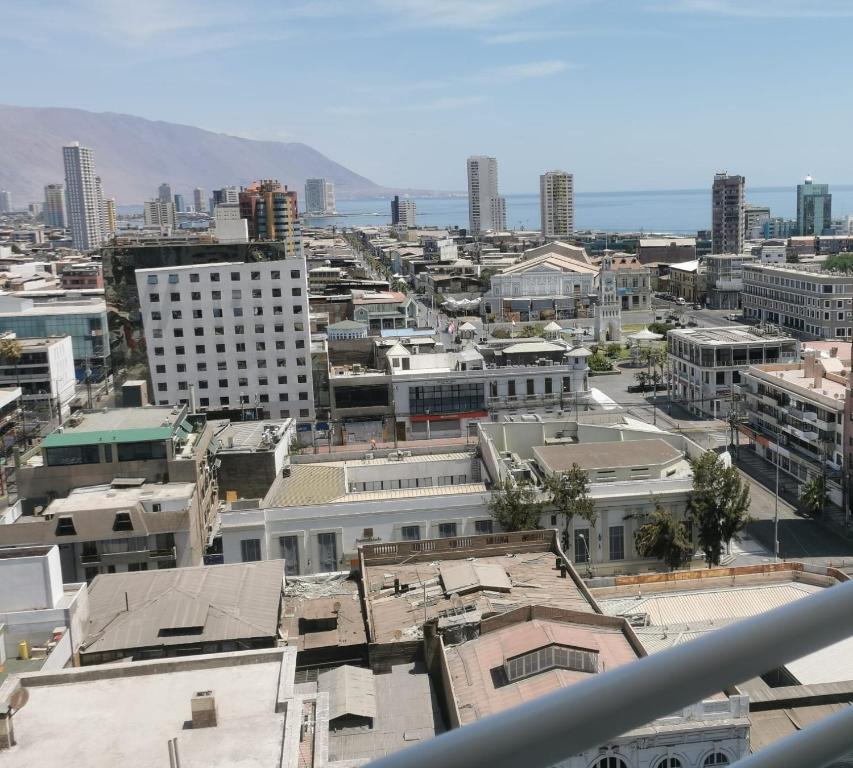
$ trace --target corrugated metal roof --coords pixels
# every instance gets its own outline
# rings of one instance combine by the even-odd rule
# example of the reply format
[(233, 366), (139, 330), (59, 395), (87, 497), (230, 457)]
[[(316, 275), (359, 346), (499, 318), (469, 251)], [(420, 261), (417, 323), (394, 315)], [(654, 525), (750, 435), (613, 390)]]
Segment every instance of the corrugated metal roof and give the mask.
[(511, 588), (511, 583), (505, 570), (497, 563), (470, 562), (464, 561), (444, 561), (439, 566), (441, 577), (446, 594), (462, 594), (476, 590), (490, 590), (502, 592), (509, 592)]
[(170, 439), (172, 432), (172, 427), (157, 427), (153, 428), (116, 430), (106, 430), (83, 432), (55, 432), (45, 438), (42, 443), (43, 448), (69, 447), (102, 443), (110, 444), (115, 443), (142, 442)]
[[(90, 615), (83, 653), (95, 653), (167, 645), (178, 645), (273, 636), (277, 635), (284, 566), (282, 559), (259, 562), (98, 575), (89, 588)], [(200, 631), (184, 634), (169, 632), (176, 629), (201, 627)]]
[(320, 673), (317, 680), (318, 690), (329, 694), (329, 720), (332, 721), (342, 716), (353, 715), (372, 719), (376, 717), (376, 697), (373, 674), (370, 669), (348, 665), (342, 666)]

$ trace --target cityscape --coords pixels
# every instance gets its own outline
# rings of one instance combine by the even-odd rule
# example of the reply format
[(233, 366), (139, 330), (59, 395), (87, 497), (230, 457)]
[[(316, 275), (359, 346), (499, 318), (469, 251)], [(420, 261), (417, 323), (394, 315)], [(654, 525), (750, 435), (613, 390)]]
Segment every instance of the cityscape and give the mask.
[[(495, 52), (501, 65), (423, 81), (416, 66), (405, 88), (385, 83), (379, 97), (357, 77), (368, 66), (352, 60), (351, 92), (318, 94), (310, 109), (352, 136), (351, 152), (330, 157), (292, 137), (242, 136), (110, 111), (0, 105), (0, 766), (354, 768), (478, 767), (659, 768), (848, 766), (853, 760), (853, 265), (853, 201), (840, 158), (833, 177), (815, 147), (814, 175), (779, 153), (770, 166), (725, 144), (684, 152), (684, 188), (638, 183), (628, 167), (624, 193), (591, 178), (588, 152), (555, 144), (544, 129), (530, 156), (508, 150), (502, 130), (540, 116), (534, 79), (598, 77), (567, 60), (578, 30), (532, 26), (585, 13), (555, 3), (383, 4), (384, 28), (368, 2), (361, 17), (321, 3), (270, 11), (268, 31), (212, 7), (177, 10), (169, 21), (126, 24), (125, 9), (103, 8), (110, 35), (137, 30), (124, 50), (208, 35), (180, 61), (213, 52), (233, 63), (245, 49), (295, 40), (303, 23), (333, 36), (349, 22), (365, 47), (398, 36), (448, 52), (454, 36)], [(786, 28), (849, 15), (833, 2), (710, 2), (655, 5), (660, 30), (609, 31), (619, 39), (664, 40), (673, 13), (702, 31), (758, 21)], [(530, 104), (506, 94), (507, 124), (465, 133), (465, 151), (415, 131), (420, 113), (488, 109), (488, 93), (498, 80), (530, 87)], [(410, 165), (388, 143), (386, 186), (338, 161), (373, 172), (364, 137), (377, 125), (361, 118), (376, 98), (401, 104), (393, 130), (412, 130)], [(555, 58), (510, 66), (505, 48), (548, 42)], [(15, 44), (40, 46), (21, 33), (33, 18), (15, 14)], [(219, 108), (227, 119), (229, 82), (222, 80)], [(704, 168), (702, 190), (693, 187), (695, 164)], [(480, 97), (441, 96), (450, 86)], [(154, 75), (162, 55), (145, 50)]]

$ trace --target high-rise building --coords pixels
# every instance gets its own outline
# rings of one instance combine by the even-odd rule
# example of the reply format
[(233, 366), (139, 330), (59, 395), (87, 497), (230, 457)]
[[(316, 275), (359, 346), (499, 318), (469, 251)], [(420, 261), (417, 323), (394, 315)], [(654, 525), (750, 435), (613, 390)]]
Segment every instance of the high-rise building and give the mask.
[(195, 187), (193, 194), (195, 213), (207, 213), (209, 210), (209, 206), (206, 191), (200, 187)]
[(117, 229), (116, 208), (115, 198), (107, 198), (103, 200), (104, 222), (104, 231), (105, 239), (108, 239), (114, 235)]
[(175, 228), (176, 219), (174, 203), (170, 201), (164, 202), (158, 199), (144, 202), (144, 220), (145, 226), (152, 226), (171, 230)]
[(28, 204), (28, 211), (33, 217), (38, 218), (43, 212), (43, 202), (32, 202)]
[(400, 199), (399, 195), (395, 195), (391, 201), (391, 225), (394, 226), (398, 225), (400, 222), (400, 212), (399, 208), (400, 204)]
[(828, 190), (828, 184), (814, 184), (811, 176), (807, 176), (802, 184), (797, 185), (797, 229), (799, 235), (820, 235), (828, 233), (831, 227), (831, 195)]
[(89, 250), (99, 247), (104, 239), (104, 207), (100, 179), (95, 172), (93, 151), (89, 148), (81, 146), (78, 141), (63, 147), (63, 155), (65, 171), (65, 183), (67, 195), (67, 213), (74, 247), (80, 250)]
[(488, 231), (498, 231), (506, 229), (506, 212), (505, 201), (498, 192), (497, 158), (485, 156), (472, 156), (467, 159), (467, 167), (470, 229), (473, 234)]
[(214, 220), (215, 226), (214, 233), (219, 243), (248, 243), (248, 235), (247, 220), (241, 217), (239, 204), (223, 204), (216, 205), (214, 213)]
[(213, 204), (211, 211), (216, 207), (214, 206), (224, 203), (229, 204), (231, 203), (239, 203), (239, 189), (235, 186), (228, 186), (217, 190), (213, 190)]
[(325, 206), (326, 204), (325, 212), (328, 214), (332, 214), (336, 213), (336, 199), (334, 183), (330, 181), (325, 181)]
[(12, 202), (11, 193), (6, 190), (0, 190), (0, 213), (7, 213), (12, 211)]
[(49, 184), (44, 187), (44, 217), (45, 223), (48, 227), (63, 228), (67, 226), (66, 200), (64, 184)]
[(744, 238), (745, 177), (738, 175), (729, 175), (725, 172), (715, 174), (712, 190), (712, 253), (742, 253)]
[(416, 228), (416, 206), (415, 201), (407, 199), (398, 200), (398, 220), (397, 224), (402, 227), (411, 228)]
[(308, 178), (305, 183), (305, 212), (313, 214), (325, 213), (327, 209), (326, 196), (326, 182), (324, 178)]
[(547, 239), (560, 239), (572, 235), (574, 230), (574, 199), (573, 174), (559, 170), (553, 170), (540, 175), (540, 197), (541, 235)]
[(763, 238), (765, 225), (770, 219), (771, 212), (769, 207), (761, 206), (757, 206), (746, 204), (744, 210), (744, 235), (747, 240), (755, 240)]
[(168, 183), (164, 182), (159, 186), (158, 191), (158, 201), (165, 203), (173, 203), (173, 198), (171, 188)]
[(184, 195), (180, 193), (175, 193), (174, 197), (174, 201), (175, 209), (177, 213), (182, 213), (186, 212), (186, 208)]
[(297, 207), (297, 195), (275, 180), (267, 179), (253, 182), (239, 193), (240, 216), (248, 220), (249, 237), (253, 240), (279, 240), (285, 243), (288, 255), (302, 255), (302, 230)]

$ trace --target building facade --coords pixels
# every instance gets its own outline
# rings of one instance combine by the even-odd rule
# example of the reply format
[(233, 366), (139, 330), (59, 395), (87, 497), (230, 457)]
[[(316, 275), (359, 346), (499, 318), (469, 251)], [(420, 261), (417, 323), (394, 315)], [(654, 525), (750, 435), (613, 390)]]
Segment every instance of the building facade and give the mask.
[(170, 200), (165, 201), (158, 199), (144, 202), (144, 222), (146, 226), (155, 227), (170, 231), (175, 229), (176, 225), (176, 212), (174, 203)]
[(330, 214), (335, 212), (335, 205), (334, 184), (324, 178), (308, 178), (305, 183), (305, 212), (311, 214)]
[(743, 273), (744, 265), (754, 263), (758, 258), (750, 254), (708, 254), (703, 260), (706, 272), (705, 277), (705, 287), (708, 306), (713, 309), (739, 309), (741, 305), (741, 294), (743, 290)]
[(692, 413), (713, 418), (726, 418), (734, 402), (735, 386), (740, 384), (743, 372), (750, 366), (793, 362), (797, 356), (797, 342), (792, 338), (774, 331), (763, 331), (745, 326), (729, 326), (721, 328), (690, 328), (668, 331), (668, 361), (670, 376), (670, 394), (673, 400), (681, 404)]
[(209, 212), (209, 203), (206, 192), (202, 187), (196, 187), (193, 192), (193, 201), (195, 212), (201, 214)]
[(739, 253), (743, 252), (745, 212), (745, 177), (738, 175), (732, 175), (722, 172), (715, 175), (712, 190), (712, 253)]
[(241, 217), (239, 203), (223, 203), (216, 206), (214, 211), (215, 227), (214, 232), (218, 241), (222, 243), (247, 243), (249, 239), (248, 230), (248, 220)]
[(87, 251), (98, 247), (105, 241), (104, 224), (104, 203), (100, 180), (95, 171), (94, 154), (90, 148), (81, 146), (79, 142), (62, 147), (65, 171), (65, 185), (67, 197), (67, 213), (74, 247), (79, 250)]
[(506, 229), (506, 217), (505, 200), (499, 195), (497, 161), (495, 157), (481, 156), (472, 156), (467, 159), (467, 169), (469, 208), (469, 225), (471, 233), (476, 234), (488, 231), (502, 231)]
[(807, 176), (802, 184), (797, 185), (797, 233), (802, 236), (811, 235), (819, 235), (830, 234), (832, 221), (831, 204), (832, 197), (829, 192), (827, 184), (814, 184), (811, 176)]
[(267, 179), (254, 182), (239, 193), (240, 216), (248, 221), (249, 236), (251, 240), (278, 240), (284, 242), (289, 255), (302, 257), (302, 225), (298, 215), (296, 193), (288, 190), (276, 180)]
[(759, 240), (764, 238), (765, 225), (770, 221), (771, 212), (769, 207), (745, 204), (744, 209), (744, 237), (748, 240)]
[(44, 187), (44, 205), (43, 212), (46, 226), (65, 229), (67, 225), (66, 198), (64, 184), (49, 184)]
[(256, 414), (309, 421), (314, 418), (310, 326), (308, 316), (307, 282), (304, 261), (295, 257), (275, 262), (215, 264), (136, 270), (136, 277), (154, 394), (158, 404), (188, 404), (194, 396), (198, 410), (253, 409)]
[(12, 212), (12, 199), (11, 192), (5, 189), (0, 191), (0, 213), (8, 213)]
[(745, 264), (743, 270), (743, 284), (742, 304), (745, 317), (762, 322), (778, 325), (803, 338), (853, 339), (853, 279), (847, 274), (820, 271), (818, 264), (813, 268), (797, 265)]
[(562, 239), (571, 236), (574, 231), (574, 196), (573, 175), (564, 171), (554, 170), (540, 175), (540, 203), (541, 235), (547, 239)]

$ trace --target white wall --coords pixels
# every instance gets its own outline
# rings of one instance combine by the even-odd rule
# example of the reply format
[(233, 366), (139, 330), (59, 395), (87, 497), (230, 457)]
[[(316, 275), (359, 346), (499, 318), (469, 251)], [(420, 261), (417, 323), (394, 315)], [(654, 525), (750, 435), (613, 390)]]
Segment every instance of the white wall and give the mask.
[(58, 604), (63, 594), (62, 574), (58, 546), (52, 546), (46, 555), (39, 554), (23, 557), (0, 558), (0, 611), (6, 612), (25, 611), (53, 608)]

